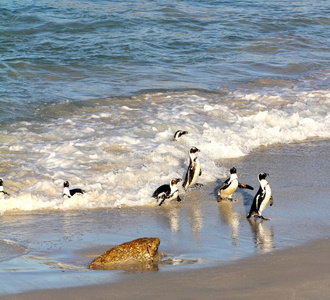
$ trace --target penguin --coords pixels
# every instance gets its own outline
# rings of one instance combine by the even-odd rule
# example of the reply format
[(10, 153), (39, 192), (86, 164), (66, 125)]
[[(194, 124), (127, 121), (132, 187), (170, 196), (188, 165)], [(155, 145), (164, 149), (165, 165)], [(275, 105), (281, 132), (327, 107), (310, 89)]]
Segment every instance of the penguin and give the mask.
[(228, 178), (218, 189), (217, 187), (218, 193), (218, 200), (216, 201), (220, 202), (225, 199), (227, 199), (231, 201), (233, 201), (232, 197), (233, 193), (238, 189), (236, 188), (243, 188), (247, 189), (254, 190), (254, 188), (246, 184), (241, 184), (238, 180), (237, 172), (235, 167), (230, 168), (230, 178)]
[(188, 131), (177, 130), (174, 135), (173, 140), (176, 141), (183, 135), (188, 134)]
[(190, 159), (188, 168), (186, 173), (185, 178), (183, 185), (183, 188), (187, 191), (188, 187), (194, 185), (199, 177), (200, 176), (202, 175), (201, 165), (196, 153), (201, 151), (195, 147), (192, 147), (189, 151), (189, 157)]
[(8, 195), (9, 197), (9, 192), (8, 194), (5, 190), (4, 192), (3, 181), (3, 179), (0, 178), (0, 193), (3, 195)]
[(271, 189), (266, 177), (270, 175), (267, 173), (260, 173), (258, 177), (260, 183), (260, 187), (258, 191), (253, 200), (250, 211), (247, 217), (248, 219), (252, 216), (260, 218), (264, 220), (270, 220), (264, 217), (263, 218), (262, 213), (269, 202), (271, 207), (272, 206), (274, 201), (272, 195)]
[(153, 198), (157, 199), (157, 203), (160, 199), (159, 207), (160, 206), (166, 201), (176, 200), (180, 203), (181, 199), (179, 196), (179, 191), (177, 185), (183, 179), (175, 178), (171, 180), (169, 185), (167, 184), (161, 186), (156, 189), (152, 196)]
[(69, 198), (71, 198), (73, 195), (78, 194), (84, 194), (85, 192), (85, 191), (79, 188), (71, 189), (69, 189), (70, 183), (69, 185), (69, 181), (65, 181), (63, 185), (63, 190), (62, 195), (63, 197), (66, 196)]

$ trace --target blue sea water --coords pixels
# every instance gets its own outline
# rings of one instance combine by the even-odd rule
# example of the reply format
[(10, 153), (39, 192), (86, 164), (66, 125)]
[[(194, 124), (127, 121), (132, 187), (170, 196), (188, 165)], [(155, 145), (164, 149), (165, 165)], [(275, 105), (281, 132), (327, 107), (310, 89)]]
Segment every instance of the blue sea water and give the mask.
[(26, 1), (1, 1), (0, 8), (0, 117), (2, 122), (44, 117), (35, 113), (36, 109), (54, 104), (119, 96), (128, 96), (155, 90), (195, 90), (218, 91), (229, 89), (239, 89), (240, 85), (255, 82), (260, 79), (293, 81), (308, 76), (316, 77), (312, 84), (325, 88), (324, 76), (329, 77), (329, 6), (327, 1), (191, 1), (41, 1)]
[[(96, 284), (105, 280), (103, 275), (86, 273), (86, 257), (82, 264), (73, 252), (80, 247), (85, 248), (106, 243), (117, 244), (139, 235), (160, 234), (165, 242), (166, 251), (178, 257), (216, 261), (229, 260), (287, 245), (324, 235), (329, 225), (321, 222), (317, 235), (313, 235), (307, 228), (314, 228), (317, 213), (300, 224), (299, 214), (310, 209), (312, 199), (329, 199), (328, 188), (318, 179), (316, 170), (327, 165), (328, 156), (322, 149), (327, 149), (330, 136), (330, 25), (328, 1), (136, 1), (21, 0), (0, 2), (0, 177), (4, 179), (4, 189), (11, 194), (0, 199), (0, 223), (1, 275), (10, 281), (19, 273), (24, 284), (10, 287), (4, 279), (0, 289), (0, 295), (33, 289), (27, 276), (37, 279), (36, 288), (77, 285), (77, 273), (88, 283), (92, 277)], [(259, 171), (270, 171), (274, 190), (280, 198), (275, 223), (248, 226), (241, 203), (236, 207), (215, 207), (218, 215), (214, 224), (214, 198), (208, 193), (226, 177), (232, 164), (242, 166), (238, 174), (253, 182)], [(184, 175), (188, 161), (187, 150), (193, 145), (199, 147), (203, 173), (200, 179), (207, 191), (186, 193), (185, 198), (194, 202), (192, 209), (167, 206), (163, 211), (156, 211), (154, 200), (150, 196), (157, 186)], [(280, 175), (284, 172), (294, 176), (292, 163), (309, 176), (310, 190), (317, 190), (317, 194), (300, 193), (291, 187), (297, 184), (302, 188), (305, 184), (292, 176), (292, 181), (285, 181)], [(61, 198), (63, 180), (69, 180), (74, 187), (82, 187), (87, 191), (83, 196), (72, 199)], [(176, 129), (186, 129), (190, 133), (177, 142), (171, 140)], [(282, 220), (280, 207), (286, 207), (293, 220)], [(281, 147), (294, 146), (281, 163)], [(200, 240), (214, 238), (215, 244), (206, 247)], [(311, 156), (313, 160), (306, 170), (301, 164)], [(299, 211), (294, 209), (294, 203), (303, 198)], [(322, 201), (319, 214), (327, 218)], [(58, 269), (71, 273), (59, 278)], [(199, 197), (211, 201), (203, 207)], [(264, 147), (258, 158), (254, 153)], [(256, 241), (251, 243), (250, 230)]]

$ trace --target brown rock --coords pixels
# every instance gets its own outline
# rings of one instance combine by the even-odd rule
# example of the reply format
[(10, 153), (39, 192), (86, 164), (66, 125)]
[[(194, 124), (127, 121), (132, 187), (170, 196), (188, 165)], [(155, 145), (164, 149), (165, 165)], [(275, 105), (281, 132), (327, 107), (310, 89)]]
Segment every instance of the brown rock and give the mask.
[(158, 249), (160, 242), (159, 238), (148, 238), (144, 237), (128, 242), (122, 244), (111, 249), (107, 251), (102, 255), (93, 260), (89, 266), (90, 269), (95, 269), (99, 270), (104, 269), (110, 270), (108, 269), (141, 270), (153, 270), (157, 269), (156, 263), (160, 260), (159, 256)]

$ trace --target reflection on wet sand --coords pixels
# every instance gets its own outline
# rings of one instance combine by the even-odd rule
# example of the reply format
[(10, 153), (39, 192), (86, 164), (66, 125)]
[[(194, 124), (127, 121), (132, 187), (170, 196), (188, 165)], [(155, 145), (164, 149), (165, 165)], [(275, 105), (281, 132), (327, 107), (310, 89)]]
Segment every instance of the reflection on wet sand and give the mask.
[(273, 226), (267, 227), (264, 223), (270, 224), (269, 223), (269, 222), (254, 218), (250, 219), (248, 219), (254, 238), (255, 243), (258, 250), (262, 253), (266, 253), (271, 251), (274, 247), (274, 230)]
[(240, 216), (233, 208), (233, 203), (228, 201), (224, 201), (219, 203), (219, 209), (220, 219), (222, 223), (229, 224), (229, 225), (231, 229), (231, 236), (233, 246), (238, 244), (239, 234)]
[(173, 206), (168, 209), (166, 209), (166, 216), (168, 220), (168, 222), (170, 226), (171, 231), (175, 233), (179, 231), (180, 227), (180, 215), (181, 207), (177, 206)]

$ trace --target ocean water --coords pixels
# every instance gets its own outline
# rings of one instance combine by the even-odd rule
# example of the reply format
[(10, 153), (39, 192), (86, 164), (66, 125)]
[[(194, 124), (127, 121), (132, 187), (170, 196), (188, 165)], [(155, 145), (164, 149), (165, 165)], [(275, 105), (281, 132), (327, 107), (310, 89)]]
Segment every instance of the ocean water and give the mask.
[[(204, 1), (68, 1), (27, 1), (2, 1), (0, 7), (0, 176), (4, 181), (4, 189), (11, 195), (0, 198), (0, 219), (22, 217), (20, 222), (9, 222), (2, 226), (0, 239), (1, 261), (8, 263), (22, 257), (29, 251), (44, 243), (52, 243), (53, 227), (44, 222), (45, 232), (40, 240), (30, 233), (32, 226), (25, 226), (25, 221), (33, 223), (42, 216), (46, 220), (52, 216), (65, 219), (76, 211), (93, 212), (101, 210), (113, 214), (121, 209), (153, 209), (156, 203), (150, 196), (159, 185), (167, 183), (174, 177), (183, 177), (188, 163), (188, 151), (191, 146), (199, 147), (203, 174), (199, 180), (210, 190), (228, 175), (228, 168), (232, 162), (236, 164), (262, 147), (269, 149), (267, 158), (271, 167), (273, 145), (283, 147), (306, 141), (306, 153), (312, 152), (313, 144), (330, 140), (330, 63), (329, 59), (330, 39), (329, 4), (325, 1)], [(61, 197), (63, 180), (70, 180), (72, 187), (82, 187), (86, 192), (83, 196), (68, 199)], [(178, 128), (190, 132), (178, 141), (173, 141), (173, 134)], [(242, 171), (248, 179), (255, 178), (260, 170)], [(85, 215), (78, 214), (77, 224), (85, 222)], [(250, 253), (254, 246), (248, 244), (243, 253)], [(230, 259), (230, 253), (222, 252), (221, 257)], [(111, 241), (122, 242), (114, 233)], [(92, 232), (94, 223), (84, 229)], [(194, 198), (194, 192), (183, 197)], [(16, 235), (17, 226), (22, 232)]]

